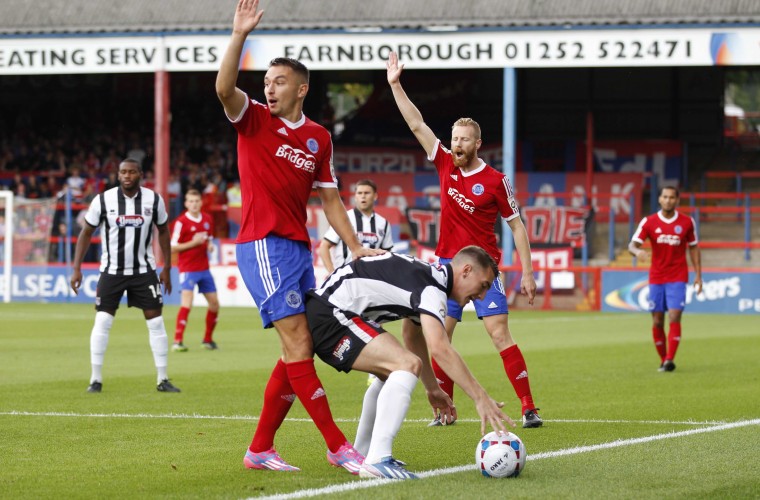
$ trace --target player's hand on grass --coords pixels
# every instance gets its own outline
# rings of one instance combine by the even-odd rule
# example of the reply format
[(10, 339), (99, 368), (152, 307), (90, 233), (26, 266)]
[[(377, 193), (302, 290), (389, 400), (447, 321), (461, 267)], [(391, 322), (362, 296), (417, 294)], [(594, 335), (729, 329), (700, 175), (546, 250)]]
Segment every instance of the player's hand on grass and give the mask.
[(451, 399), (442, 389), (438, 388), (435, 390), (426, 392), (433, 411), (434, 418), (438, 418), (443, 425), (453, 424), (457, 418), (456, 408)]
[(512, 427), (517, 426), (511, 418), (501, 411), (504, 403), (495, 401), (489, 397), (485, 397), (476, 402), (476, 409), (481, 418), (481, 435), (485, 435), (487, 426), (490, 425), (496, 433), (506, 433), (507, 431), (503, 422), (505, 422)]
[(248, 34), (255, 28), (262, 18), (264, 11), (258, 11), (259, 0), (239, 0), (237, 5), (233, 22), (233, 31)]
[(81, 285), (82, 278), (82, 274), (80, 270), (74, 269), (71, 276), (70, 280), (70, 284), (73, 291), (75, 295), (78, 295), (78, 291)]

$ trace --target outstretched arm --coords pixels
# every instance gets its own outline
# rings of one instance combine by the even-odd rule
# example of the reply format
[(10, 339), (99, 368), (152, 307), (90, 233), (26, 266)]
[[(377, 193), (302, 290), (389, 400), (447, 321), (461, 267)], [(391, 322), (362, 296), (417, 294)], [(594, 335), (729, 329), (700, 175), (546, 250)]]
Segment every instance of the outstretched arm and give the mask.
[(408, 97), (400, 83), (400, 76), (403, 70), (403, 64), (399, 65), (398, 61), (398, 57), (395, 52), (391, 52), (387, 64), (387, 79), (390, 86), (396, 103), (403, 117), (411, 130), (427, 154), (431, 154), (437, 139), (432, 130), (426, 125), (420, 112)]
[(235, 13), (230, 41), (222, 61), (216, 82), (216, 91), (228, 117), (237, 118), (245, 105), (246, 97), (245, 93), (235, 86), (238, 76), (240, 59), (246, 38), (250, 32), (254, 29), (261, 19), (264, 11), (258, 11), (259, 0), (239, 0)]
[(514, 422), (500, 410), (504, 403), (498, 403), (493, 400), (475, 378), (459, 354), (451, 345), (443, 325), (438, 319), (423, 313), (420, 318), (425, 339), (431, 355), (450, 378), (475, 402), (476, 408), (481, 418), (481, 433), (485, 435), (487, 423), (490, 424), (495, 432), (506, 432), (502, 420), (514, 427)]
[(326, 239), (322, 239), (318, 248), (318, 253), (328, 273), (332, 273), (335, 268), (332, 261), (330, 250), (336, 245)]

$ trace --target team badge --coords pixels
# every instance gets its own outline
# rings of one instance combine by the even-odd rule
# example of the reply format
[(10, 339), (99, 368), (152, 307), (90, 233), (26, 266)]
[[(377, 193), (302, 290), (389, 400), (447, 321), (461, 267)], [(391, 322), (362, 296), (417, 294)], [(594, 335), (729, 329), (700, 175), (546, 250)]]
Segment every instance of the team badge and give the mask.
[(147, 217), (150, 217), (152, 214), (152, 207), (144, 207), (143, 210), (143, 215)]
[(683, 230), (681, 226), (680, 225), (676, 225), (674, 229), (675, 233), (680, 235), (681, 234)]
[(210, 226), (209, 228), (209, 224), (208, 222), (204, 222), (203, 226), (205, 230), (209, 230)]
[(296, 291), (292, 290), (286, 293), (286, 301), (287, 305), (294, 309), (299, 307), (302, 302), (301, 294)]
[(319, 148), (318, 142), (313, 138), (309, 138), (306, 143), (307, 147), (311, 152), (316, 154), (318, 152)]
[(477, 196), (479, 196), (483, 194), (485, 190), (484, 189), (483, 185), (478, 183), (479, 184), (475, 184), (472, 188), (472, 193)]

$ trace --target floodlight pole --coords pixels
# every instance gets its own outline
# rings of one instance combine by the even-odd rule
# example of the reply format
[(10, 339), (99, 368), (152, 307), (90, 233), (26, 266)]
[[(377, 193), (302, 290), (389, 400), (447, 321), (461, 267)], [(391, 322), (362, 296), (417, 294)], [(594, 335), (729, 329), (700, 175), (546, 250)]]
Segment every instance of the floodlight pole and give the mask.
[[(509, 67), (504, 69), (503, 88), (503, 137), (502, 170), (512, 184), (514, 190), (516, 184), (515, 173), (515, 166), (516, 156), (515, 152), (516, 140), (516, 77), (515, 68)], [(513, 235), (507, 223), (502, 218), (502, 263), (507, 266), (513, 265)]]

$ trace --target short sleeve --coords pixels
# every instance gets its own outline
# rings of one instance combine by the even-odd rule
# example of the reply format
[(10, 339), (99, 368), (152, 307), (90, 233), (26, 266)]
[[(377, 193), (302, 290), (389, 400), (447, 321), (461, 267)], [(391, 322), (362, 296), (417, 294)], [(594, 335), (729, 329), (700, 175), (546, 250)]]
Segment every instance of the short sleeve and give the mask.
[(100, 224), (101, 210), (101, 197), (103, 196), (102, 194), (97, 196), (92, 200), (88, 209), (83, 219), (92, 227), (96, 227)]

